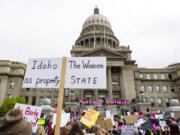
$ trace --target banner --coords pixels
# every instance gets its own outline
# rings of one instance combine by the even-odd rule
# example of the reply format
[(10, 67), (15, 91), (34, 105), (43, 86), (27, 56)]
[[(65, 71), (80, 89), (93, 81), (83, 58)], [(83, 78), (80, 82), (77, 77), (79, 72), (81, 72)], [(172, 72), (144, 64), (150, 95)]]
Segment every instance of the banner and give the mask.
[(37, 125), (41, 115), (42, 107), (28, 105), (16, 103), (14, 108), (20, 110), (23, 114), (24, 119), (29, 122), (32, 128), (33, 133), (36, 133)]
[(88, 127), (88, 128), (92, 128), (93, 126), (94, 124), (95, 126), (95, 123), (97, 120), (100, 114), (100, 113), (94, 110), (90, 109), (87, 109), (89, 110), (85, 113), (84, 117), (83, 115), (80, 121), (82, 123)]
[[(91, 89), (95, 89), (93, 88), (100, 89), (106, 89), (106, 57), (75, 57), (71, 58), (68, 58), (67, 63), (66, 69), (65, 88), (72, 88)], [(28, 62), (26, 71), (23, 83), (23, 88), (59, 88), (60, 79), (62, 64), (62, 58), (38, 58), (34, 59), (29, 59)]]

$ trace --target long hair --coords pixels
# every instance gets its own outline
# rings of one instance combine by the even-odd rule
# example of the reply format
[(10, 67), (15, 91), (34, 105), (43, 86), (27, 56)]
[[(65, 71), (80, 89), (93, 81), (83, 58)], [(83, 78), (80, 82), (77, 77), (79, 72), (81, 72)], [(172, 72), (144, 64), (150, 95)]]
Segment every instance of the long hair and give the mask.
[(45, 130), (43, 126), (39, 126), (37, 129), (36, 134), (39, 135), (45, 135)]
[(61, 135), (68, 135), (70, 131), (70, 128), (66, 126), (62, 128)]
[(84, 135), (82, 128), (78, 123), (74, 123), (71, 128), (69, 135)]

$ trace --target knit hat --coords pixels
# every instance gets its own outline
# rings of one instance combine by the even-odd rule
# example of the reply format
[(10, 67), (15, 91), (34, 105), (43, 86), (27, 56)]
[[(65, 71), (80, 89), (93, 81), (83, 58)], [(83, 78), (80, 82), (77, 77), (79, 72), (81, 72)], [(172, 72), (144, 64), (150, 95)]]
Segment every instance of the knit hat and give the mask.
[(32, 129), (30, 125), (27, 121), (23, 119), (23, 116), (20, 110), (14, 109), (10, 111), (0, 120), (0, 135), (32, 135)]

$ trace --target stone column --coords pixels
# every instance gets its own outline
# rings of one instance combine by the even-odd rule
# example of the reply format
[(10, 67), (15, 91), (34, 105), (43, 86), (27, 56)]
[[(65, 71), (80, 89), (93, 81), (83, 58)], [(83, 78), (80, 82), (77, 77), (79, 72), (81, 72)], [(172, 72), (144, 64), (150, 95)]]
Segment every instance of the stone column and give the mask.
[(82, 99), (84, 99), (84, 89), (79, 90), (82, 92), (80, 92), (80, 96), (79, 100)]
[(95, 89), (94, 92), (94, 98), (97, 104), (97, 102), (99, 97), (98, 93), (98, 89)]
[(28, 103), (30, 105), (32, 105), (32, 96), (29, 96)]
[(38, 96), (36, 96), (36, 106), (39, 106), (40, 104), (40, 97)]
[(128, 67), (121, 67), (120, 82), (121, 86), (120, 84), (121, 89), (120, 87), (121, 91), (121, 99), (124, 100), (128, 100), (130, 101), (136, 97), (136, 93), (135, 88), (134, 78), (133, 67), (129, 66), (130, 67), (126, 66)]
[(112, 81), (111, 70), (111, 66), (107, 68), (108, 70), (108, 74), (107, 79), (108, 83), (107, 81), (108, 87), (107, 85), (108, 91), (108, 99), (112, 99)]

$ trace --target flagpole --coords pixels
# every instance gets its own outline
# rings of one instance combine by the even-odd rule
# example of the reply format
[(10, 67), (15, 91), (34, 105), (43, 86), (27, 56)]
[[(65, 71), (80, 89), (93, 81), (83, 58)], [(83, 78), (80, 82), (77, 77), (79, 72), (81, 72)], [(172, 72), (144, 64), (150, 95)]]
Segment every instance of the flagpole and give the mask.
[(94, 49), (95, 47), (95, 41), (96, 43), (95, 34), (95, 24), (94, 27)]
[(105, 23), (104, 25), (104, 44), (105, 48), (106, 48), (105, 35)]

